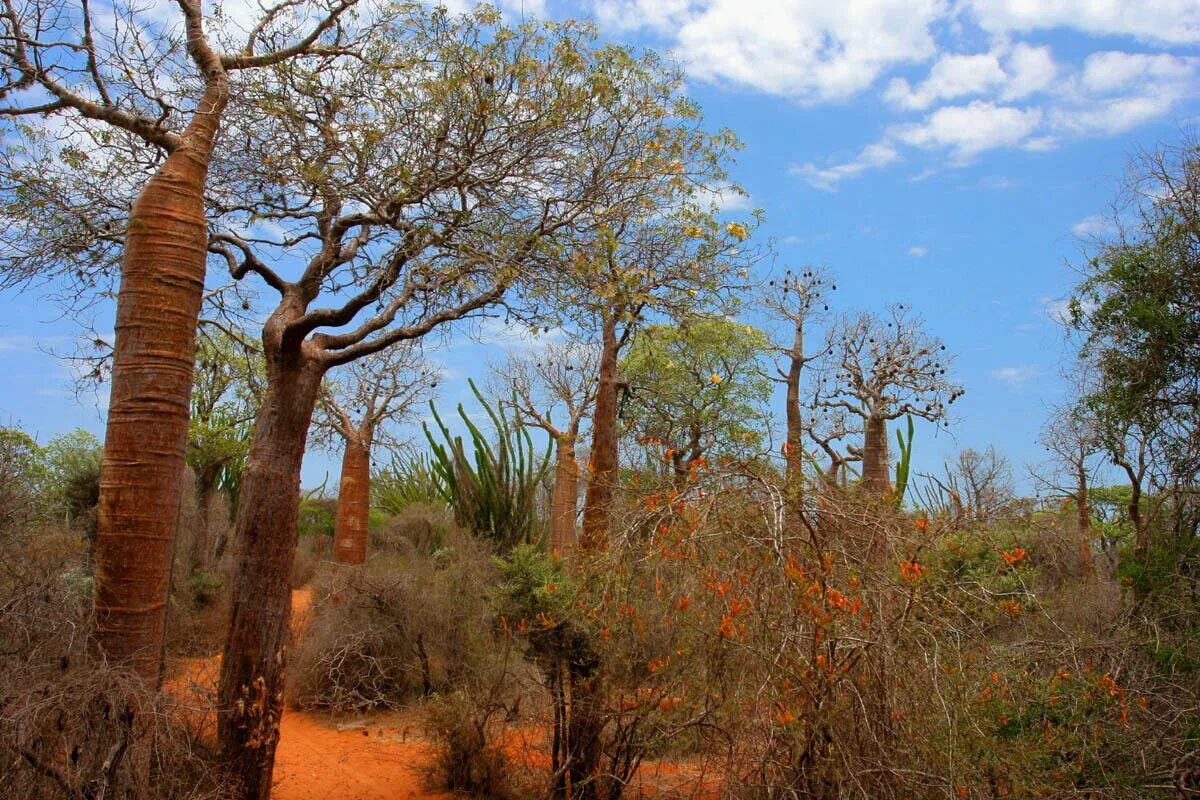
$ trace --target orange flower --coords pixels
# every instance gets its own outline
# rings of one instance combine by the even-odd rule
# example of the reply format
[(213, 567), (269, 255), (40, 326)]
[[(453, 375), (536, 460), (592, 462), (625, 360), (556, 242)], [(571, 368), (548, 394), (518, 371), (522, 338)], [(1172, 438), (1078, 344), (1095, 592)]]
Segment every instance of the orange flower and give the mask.
[(914, 520), (914, 524), (918, 531), (925, 534), (929, 527), (929, 520), (925, 517), (921, 517)]
[(681, 698), (673, 696), (660, 700), (659, 707), (660, 711), (668, 712), (674, 710), (681, 703)]
[(830, 609), (840, 610), (846, 608), (849, 602), (845, 596), (840, 591), (831, 588), (826, 591), (826, 603)]
[(907, 560), (899, 564), (899, 569), (902, 579), (907, 583), (914, 585), (920, 581), (923, 575), (928, 569), (914, 560)]
[(691, 601), (689, 596), (682, 596), (678, 601), (676, 605), (678, 610), (683, 611), (687, 611), (690, 607)]
[(1011, 550), (1002, 552), (1001, 556), (1006, 563), (1010, 566), (1014, 566), (1024, 560), (1027, 556), (1027, 552), (1024, 548), (1017, 546)]
[(1002, 601), (1000, 605), (1003, 611), (1014, 618), (1020, 616), (1023, 612), (1023, 607), (1020, 602), (1013, 600)]

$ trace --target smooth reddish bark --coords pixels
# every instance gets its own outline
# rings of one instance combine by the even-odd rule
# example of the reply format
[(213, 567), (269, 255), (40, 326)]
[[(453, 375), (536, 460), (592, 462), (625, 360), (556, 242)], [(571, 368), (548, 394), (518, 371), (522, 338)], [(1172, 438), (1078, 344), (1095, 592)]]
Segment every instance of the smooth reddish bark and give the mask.
[(889, 451), (887, 437), (887, 422), (882, 416), (872, 415), (866, 420), (862, 458), (862, 488), (874, 496), (882, 496), (889, 492), (891, 487), (889, 472)]
[(346, 440), (342, 464), (334, 542), (334, 561), (339, 564), (356, 565), (365, 563), (367, 555), (369, 538), (370, 478), (370, 443), (351, 438)]
[(566, 554), (576, 546), (576, 519), (577, 515), (579, 468), (575, 450), (576, 445), (575, 438), (568, 434), (561, 434), (556, 440), (556, 458), (551, 509), (550, 546), (552, 553)]
[(602, 546), (607, 539), (609, 523), (618, 471), (617, 406), (618, 380), (617, 373), (618, 345), (615, 319), (607, 315), (602, 324), (601, 354), (598, 373), (598, 383), (593, 416), (590, 472), (583, 511), (581, 546), (586, 549)]
[(179, 476), (185, 465), (185, 449), (194, 358), (194, 340), (202, 300), (208, 240), (203, 195), (214, 140), (229, 91), (224, 73), (209, 76), (209, 86), (200, 104), (207, 111), (197, 114), (174, 151), (145, 186), (131, 208), (117, 302), (112, 384), (100, 483), (95, 560), (95, 648), (106, 659), (129, 666), (153, 686), (160, 684), (164, 621), (177, 520), (181, 498)]

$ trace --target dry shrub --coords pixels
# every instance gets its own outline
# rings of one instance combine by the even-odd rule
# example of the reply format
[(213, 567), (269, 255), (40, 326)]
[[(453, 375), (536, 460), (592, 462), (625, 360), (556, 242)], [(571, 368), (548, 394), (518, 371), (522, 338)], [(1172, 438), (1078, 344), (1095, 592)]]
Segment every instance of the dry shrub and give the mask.
[(305, 547), (297, 547), (294, 557), (290, 579), (290, 585), (292, 589), (298, 589), (310, 584), (316, 576), (321, 559), (319, 554), (315, 554)]
[(431, 555), (446, 545), (450, 533), (455, 526), (451, 512), (446, 507), (423, 504), (413, 504), (405, 507), (389, 519), (378, 529), (371, 532), (373, 552), (407, 555), (413, 553)]
[(478, 652), (493, 646), (486, 606), (486, 584), (493, 570), (487, 551), (462, 532), (449, 531), (446, 546), (430, 554), (415, 552), (408, 556), (378, 556), (360, 568), (324, 564), (314, 583), (314, 602), (306, 632), (291, 662), (290, 681), (293, 701), (301, 708), (317, 708), (343, 713), (395, 707), (461, 682), (479, 659)]
[(91, 626), (91, 583), (84, 570), (84, 546), (77, 536), (55, 531), (6, 531), (0, 539), (0, 668), (0, 781), (6, 796), (36, 799), (151, 796), (139, 777), (148, 773), (156, 799), (217, 797), (209, 757), (184, 728), (176, 724), (170, 698), (149, 690), (138, 678), (95, 659), (88, 651), (87, 639)]

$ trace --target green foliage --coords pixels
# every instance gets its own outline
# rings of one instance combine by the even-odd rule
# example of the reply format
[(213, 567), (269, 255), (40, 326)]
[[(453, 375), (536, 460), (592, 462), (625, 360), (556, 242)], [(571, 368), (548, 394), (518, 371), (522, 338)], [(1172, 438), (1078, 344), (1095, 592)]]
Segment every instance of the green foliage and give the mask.
[(754, 452), (760, 445), (768, 422), (765, 407), (771, 392), (771, 382), (758, 372), (759, 360), (769, 343), (763, 332), (720, 316), (692, 316), (675, 325), (657, 325), (646, 328), (634, 340), (620, 368), (632, 394), (624, 415), (641, 440), (659, 444), (680, 464), (714, 453), (733, 456)]
[(191, 573), (188, 579), (192, 597), (197, 607), (202, 608), (207, 607), (217, 600), (224, 585), (224, 580), (219, 574), (206, 570), (198, 570)]
[(43, 452), (29, 435), (16, 428), (0, 428), (0, 530), (13, 528), (29, 522), (39, 512), (40, 498), (46, 478), (46, 466)]
[(306, 497), (302, 499), (297, 518), (297, 533), (300, 538), (321, 536), (332, 537), (335, 531), (336, 517), (336, 501), (323, 498)]
[(907, 425), (907, 438), (900, 430), (896, 430), (899, 453), (899, 458), (897, 464), (894, 484), (895, 490), (894, 496), (897, 507), (902, 506), (909, 480), (914, 432), (914, 423), (911, 415), (906, 415)]
[(196, 366), (189, 420), (186, 460), (200, 479), (211, 479), (235, 501), (242, 471), (249, 453), (251, 425), (258, 408), (256, 388), (261, 379), (262, 363), (256, 354), (249, 352), (242, 341), (222, 332), (215, 334), (206, 331), (197, 341)]
[(94, 435), (81, 429), (55, 437), (47, 445), (44, 451), (47, 479), (47, 496), (52, 512), (63, 516), (69, 523), (81, 525), (89, 537), (94, 534), (95, 528), (94, 510), (98, 502), (101, 463), (103, 455), (103, 445)]
[(430, 407), (442, 440), (438, 441), (428, 424), (422, 425), (433, 452), (431, 467), (444, 491), (444, 500), (453, 509), (457, 522), (479, 536), (493, 541), (505, 548), (537, 539), (540, 523), (536, 516), (535, 497), (550, 462), (552, 442), (539, 461), (536, 455), (531, 435), (518, 416), (509, 417), (502, 409), (498, 411), (486, 400), (473, 381), (469, 381), (472, 390), (494, 425), (497, 437), (494, 444), (472, 421), (460, 403), (458, 411), (470, 434), (473, 447), (472, 457), (468, 456), (462, 437), (452, 435), (431, 400)]
[(393, 460), (390, 466), (376, 473), (371, 481), (372, 506), (393, 515), (412, 505), (437, 506), (447, 504), (448, 491), (434, 467), (429, 456), (423, 455), (414, 458)]

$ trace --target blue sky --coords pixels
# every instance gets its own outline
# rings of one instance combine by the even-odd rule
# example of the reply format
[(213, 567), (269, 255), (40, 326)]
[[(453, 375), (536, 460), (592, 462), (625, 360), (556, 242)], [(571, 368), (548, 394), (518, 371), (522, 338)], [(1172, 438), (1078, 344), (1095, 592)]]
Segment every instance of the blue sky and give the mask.
[[(1040, 457), (1034, 441), (1048, 406), (1063, 398), (1061, 371), (1070, 351), (1051, 315), (1077, 278), (1070, 268), (1113, 196), (1130, 153), (1176, 139), (1200, 114), (1200, 4), (1190, 0), (1116, 3), (1109, 0), (848, 0), (837, 4), (800, 0), (606, 0), (579, 4), (507, 2), (505, 13), (593, 17), (610, 38), (672, 50), (688, 67), (690, 93), (700, 102), (711, 127), (731, 127), (746, 143), (733, 176), (750, 194), (749, 202), (726, 209), (732, 216), (761, 207), (778, 255), (759, 272), (807, 263), (825, 265), (839, 277), (834, 309), (880, 309), (893, 301), (912, 305), (957, 356), (955, 371), (968, 393), (957, 403), (951, 436), (919, 431), (915, 459), (926, 470), (957, 448), (995, 444), (1021, 471)], [(20, 424), (43, 440), (77, 426), (102, 432), (104, 397), (76, 397), (69, 367), (46, 351), (70, 351), (80, 328), (39, 290), (0, 295), (0, 424)], [(531, 346), (488, 324), (476, 344), (458, 333), (453, 346), (432, 354), (447, 367), (440, 394), (445, 406), (466, 398), (465, 375), (480, 374), (483, 361), (502, 358), (504, 345)], [(310, 487), (336, 471), (336, 455), (314, 453), (305, 463), (304, 484)], [(100, 306), (96, 329), (111, 330), (111, 308)]]

